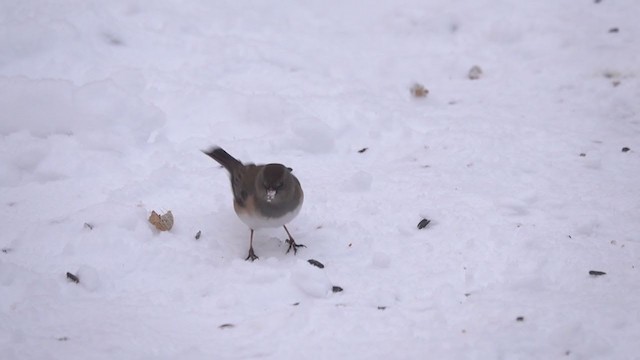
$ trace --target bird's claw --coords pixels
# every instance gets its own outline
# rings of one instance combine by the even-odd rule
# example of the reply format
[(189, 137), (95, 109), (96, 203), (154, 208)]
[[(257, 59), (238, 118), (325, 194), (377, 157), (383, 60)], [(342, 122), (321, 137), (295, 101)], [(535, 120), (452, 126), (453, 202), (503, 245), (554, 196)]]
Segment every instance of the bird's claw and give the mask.
[(248, 261), (249, 260), (253, 262), (254, 260), (259, 259), (259, 257), (255, 255), (253, 248), (251, 247), (249, 250), (247, 258), (244, 260)]
[(290, 238), (285, 241), (289, 244), (289, 246), (286, 252), (288, 254), (292, 249), (295, 256), (296, 253), (297, 255), (298, 248), (301, 247), (307, 247), (303, 244), (297, 244), (294, 240)]

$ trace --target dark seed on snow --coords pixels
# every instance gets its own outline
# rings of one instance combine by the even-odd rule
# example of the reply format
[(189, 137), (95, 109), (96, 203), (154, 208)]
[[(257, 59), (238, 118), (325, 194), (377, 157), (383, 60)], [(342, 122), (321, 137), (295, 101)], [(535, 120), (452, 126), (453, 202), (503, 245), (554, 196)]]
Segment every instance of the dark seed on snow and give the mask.
[(426, 227), (432, 221), (427, 219), (423, 219), (418, 223), (417, 227), (418, 229), (422, 229)]
[(469, 70), (468, 74), (468, 78), (471, 80), (475, 80), (479, 79), (482, 75), (482, 70), (479, 66), (475, 65)]
[(378, 306), (377, 309), (380, 310), (385, 310), (386, 308), (386, 306)]
[(6, 253), (4, 254), (8, 253), (12, 251), (12, 249), (8, 248), (3, 248), (1, 249), (2, 253)]
[(520, 322), (524, 321), (524, 317), (522, 316), (518, 316), (516, 319), (516, 321)]
[(343, 290), (344, 289), (339, 286), (334, 286), (333, 285), (332, 290), (335, 293), (342, 292)]
[(90, 230), (93, 230), (94, 226), (90, 223), (85, 222), (84, 225), (84, 227)]
[(366, 147), (364, 148), (363, 148), (359, 150), (358, 149), (358, 153), (363, 153), (369, 149)]
[(291, 305), (296, 306), (297, 306), (301, 303), (298, 302), (296, 302)]
[(579, 156), (582, 157), (586, 157), (586, 153), (580, 153)]
[(610, 29), (609, 28), (609, 33), (617, 33), (619, 32), (619, 28), (615, 27)]
[(200, 239), (201, 235), (201, 231), (198, 231), (195, 236), (196, 241), (197, 240)]
[(68, 337), (64, 336), (57, 339), (59, 341), (68, 341), (69, 339)]
[(627, 152), (631, 150), (630, 149), (629, 147), (623, 147), (621, 151), (623, 152)]
[(219, 326), (220, 329), (230, 328), (233, 328), (234, 326), (235, 325), (228, 323), (226, 323)]
[(324, 269), (324, 265), (318, 261), (313, 259), (309, 259), (308, 262), (309, 263), (312, 265), (322, 269), (323, 267)]
[(606, 274), (606, 272), (601, 271), (591, 270), (590, 272), (589, 270), (589, 275), (596, 276), (601, 276)]
[(66, 275), (67, 279), (75, 283), (79, 283), (79, 278), (75, 275), (69, 272), (67, 272)]

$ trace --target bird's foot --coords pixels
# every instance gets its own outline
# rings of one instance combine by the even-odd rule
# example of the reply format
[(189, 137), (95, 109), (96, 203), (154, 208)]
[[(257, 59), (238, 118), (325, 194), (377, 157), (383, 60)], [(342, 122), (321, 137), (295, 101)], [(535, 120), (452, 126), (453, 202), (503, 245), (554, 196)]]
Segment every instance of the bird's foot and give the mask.
[(259, 259), (259, 257), (255, 255), (254, 251), (252, 247), (250, 247), (247, 258), (245, 259), (246, 261), (250, 260), (253, 261), (257, 259)]
[(288, 254), (292, 249), (295, 256), (296, 253), (297, 255), (298, 248), (301, 247), (306, 247), (305, 245), (296, 243), (293, 238), (290, 238), (285, 241), (289, 244), (289, 246), (286, 252)]

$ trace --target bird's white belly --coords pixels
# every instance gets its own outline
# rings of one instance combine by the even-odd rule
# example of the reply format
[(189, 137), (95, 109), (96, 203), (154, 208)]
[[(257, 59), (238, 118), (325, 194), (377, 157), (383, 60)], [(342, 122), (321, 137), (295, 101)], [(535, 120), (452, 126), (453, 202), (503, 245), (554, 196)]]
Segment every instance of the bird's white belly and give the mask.
[(269, 228), (279, 227), (287, 224), (291, 221), (297, 216), (300, 211), (302, 204), (300, 204), (297, 208), (281, 217), (275, 218), (269, 218), (256, 216), (252, 216), (246, 213), (237, 213), (238, 217), (248, 226), (252, 229)]

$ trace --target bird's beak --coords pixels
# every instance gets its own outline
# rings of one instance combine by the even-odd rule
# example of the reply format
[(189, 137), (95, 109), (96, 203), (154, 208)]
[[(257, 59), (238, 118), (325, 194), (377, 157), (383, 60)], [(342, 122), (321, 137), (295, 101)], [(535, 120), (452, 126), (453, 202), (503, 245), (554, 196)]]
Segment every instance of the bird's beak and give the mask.
[(266, 200), (267, 202), (271, 202), (275, 197), (276, 193), (276, 190), (270, 189), (269, 188), (266, 192)]

